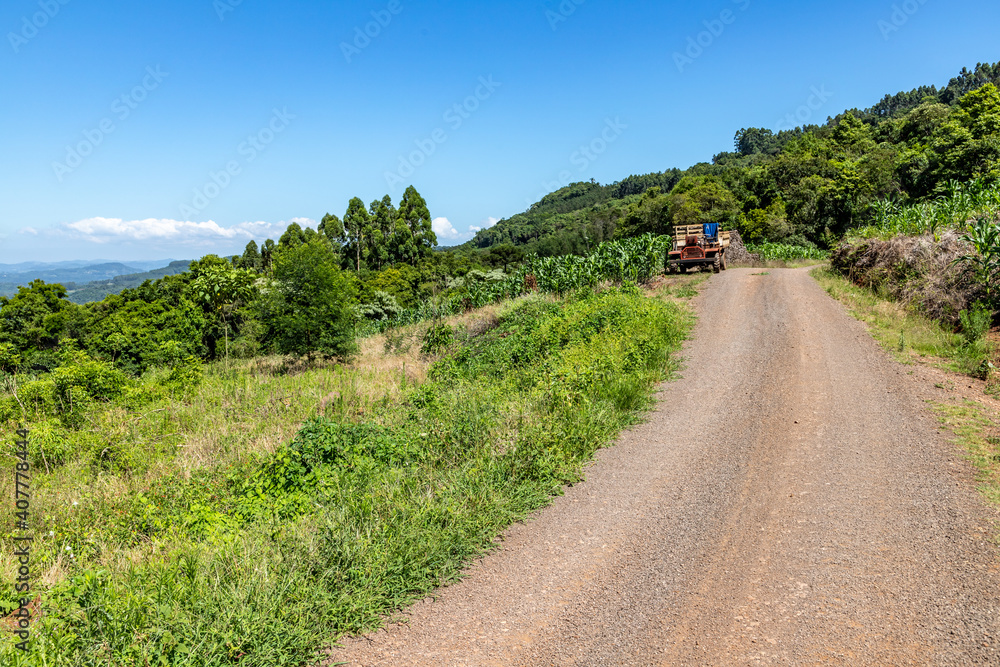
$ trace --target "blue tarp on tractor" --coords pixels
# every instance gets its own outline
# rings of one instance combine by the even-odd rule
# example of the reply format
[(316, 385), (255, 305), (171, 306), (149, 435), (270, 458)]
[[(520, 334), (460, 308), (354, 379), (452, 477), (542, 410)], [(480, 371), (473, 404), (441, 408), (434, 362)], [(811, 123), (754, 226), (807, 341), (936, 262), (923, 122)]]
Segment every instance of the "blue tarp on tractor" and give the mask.
[(714, 239), (718, 237), (719, 223), (706, 223), (703, 225), (704, 229), (704, 234), (706, 238)]

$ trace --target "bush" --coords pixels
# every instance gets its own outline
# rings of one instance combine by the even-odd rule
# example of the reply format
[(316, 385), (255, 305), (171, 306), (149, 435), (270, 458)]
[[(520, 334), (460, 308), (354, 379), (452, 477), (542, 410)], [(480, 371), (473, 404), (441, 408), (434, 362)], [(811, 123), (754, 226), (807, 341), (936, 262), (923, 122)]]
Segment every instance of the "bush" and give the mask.
[(992, 313), (986, 306), (981, 303), (977, 302), (973, 308), (969, 310), (962, 310), (959, 315), (961, 327), (961, 332), (966, 341), (970, 345), (982, 339), (990, 329), (992, 322)]
[(21, 364), (22, 360), (20, 355), (13, 344), (4, 342), (0, 342), (0, 372), (10, 373), (13, 374)]
[(398, 317), (403, 310), (399, 305), (395, 297), (383, 291), (375, 290), (371, 303), (359, 305), (357, 308), (359, 317), (371, 321), (380, 321), (392, 318)]
[(304, 354), (316, 352), (344, 359), (354, 352), (356, 315), (352, 306), (353, 296), (351, 282), (338, 266), (337, 257), (328, 243), (317, 238), (297, 246), (285, 248), (275, 255), (273, 276), (276, 282), (264, 299), (261, 321), (269, 324), (268, 339), (280, 354)]
[(106, 362), (93, 359), (81, 352), (76, 352), (61, 366), (52, 371), (51, 379), (54, 384), (56, 399), (68, 407), (71, 402), (71, 388), (79, 387), (92, 399), (110, 401), (121, 395), (127, 383), (126, 375)]
[(437, 354), (443, 351), (450, 346), (454, 339), (454, 330), (449, 326), (442, 323), (431, 325), (423, 337), (423, 344), (420, 352), (427, 354)]

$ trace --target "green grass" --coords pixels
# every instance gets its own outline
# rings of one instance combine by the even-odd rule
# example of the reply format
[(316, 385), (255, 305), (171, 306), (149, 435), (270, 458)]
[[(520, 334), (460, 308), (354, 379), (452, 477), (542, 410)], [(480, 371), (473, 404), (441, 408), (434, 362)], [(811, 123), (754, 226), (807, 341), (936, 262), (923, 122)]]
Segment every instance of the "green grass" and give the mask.
[(872, 334), (882, 347), (903, 363), (911, 363), (916, 356), (945, 369), (971, 376), (982, 377), (994, 352), (985, 338), (970, 342), (938, 321), (926, 317), (912, 308), (891, 299), (885, 294), (880, 295), (855, 285), (839, 274), (827, 268), (817, 268), (811, 273), (824, 289), (832, 296), (843, 303), (854, 317), (868, 324)]
[(957, 443), (966, 450), (968, 459), (977, 471), (978, 490), (987, 501), (995, 505), (1000, 505), (1000, 421), (990, 417), (982, 405), (967, 400), (960, 404), (931, 403), (931, 407), (943, 425), (955, 434)]
[[(0, 663), (14, 665), (302, 665), (340, 634), (374, 629), (392, 611), (459, 576), (465, 562), (489, 549), (504, 528), (548, 502), (565, 484), (581, 480), (583, 465), (650, 405), (652, 387), (670, 373), (672, 356), (692, 324), (685, 309), (627, 286), (597, 294), (580, 290), (568, 299), (534, 296), (450, 321), (455, 333), (441, 354), (430, 359), (418, 353), (426, 326), (363, 341), (360, 359), (350, 367), (312, 367), (278, 359), (209, 366), (199, 388), (177, 395), (163, 394), (161, 377), (147, 376), (114, 401), (91, 403), (74, 426), (42, 411), (33, 415), (34, 492), (30, 527), (36, 538), (32, 572), (45, 614), (35, 623), (31, 652), (21, 655), (9, 640), (0, 641)], [(2, 591), (12, 591), (16, 567), (10, 533), (2, 535)], [(64, 454), (45, 474), (42, 449), (57, 450)], [(13, 470), (14, 458), (4, 455), (0, 466)]]

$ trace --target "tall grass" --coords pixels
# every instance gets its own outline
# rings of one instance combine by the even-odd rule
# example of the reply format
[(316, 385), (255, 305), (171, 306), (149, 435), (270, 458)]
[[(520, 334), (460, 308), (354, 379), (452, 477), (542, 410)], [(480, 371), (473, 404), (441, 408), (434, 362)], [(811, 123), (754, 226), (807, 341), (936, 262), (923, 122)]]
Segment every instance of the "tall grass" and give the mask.
[[(28, 655), (18, 652), (7, 638), (0, 640), (0, 665), (301, 665), (340, 633), (374, 629), (385, 614), (458, 575), (467, 559), (484, 551), (507, 525), (548, 502), (564, 483), (579, 479), (582, 465), (649, 403), (651, 385), (662, 378), (691, 321), (679, 307), (642, 297), (629, 286), (599, 294), (581, 291), (566, 300), (535, 295), (476, 317), (470, 313), (443, 354), (432, 363), (418, 355), (419, 333), (400, 331), (391, 341), (374, 337), (363, 342), (362, 359), (352, 368), (289, 367), (281, 360), (211, 367), (201, 388), (183, 398), (165, 398), (136, 412), (124, 404), (93, 405), (88, 415), (98, 432), (102, 414), (113, 415), (117, 436), (142, 464), (126, 470), (101, 468), (92, 454), (80, 450), (50, 474), (36, 473), (37, 494), (32, 516), (42, 609)], [(2, 536), (2, 587), (12, 591), (15, 563), (9, 533)], [(13, 458), (4, 455), (2, 465), (13, 470)]]

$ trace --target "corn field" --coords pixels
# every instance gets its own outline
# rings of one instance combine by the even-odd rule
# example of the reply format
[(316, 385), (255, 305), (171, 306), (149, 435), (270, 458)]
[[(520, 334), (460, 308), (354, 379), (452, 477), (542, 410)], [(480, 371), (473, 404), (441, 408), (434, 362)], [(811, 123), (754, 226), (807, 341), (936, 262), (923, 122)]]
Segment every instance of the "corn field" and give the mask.
[(874, 218), (871, 224), (851, 231), (851, 235), (863, 238), (878, 238), (886, 240), (898, 235), (915, 236), (932, 233), (937, 239), (939, 232), (952, 227), (965, 228), (970, 220), (981, 218), (996, 219), (1000, 212), (1000, 184), (987, 185), (983, 180), (978, 179), (967, 183), (952, 181), (949, 185), (949, 194), (930, 201), (904, 206), (892, 200), (882, 200), (873, 206)]
[(746, 244), (747, 252), (760, 255), (762, 260), (767, 261), (821, 260), (829, 259), (829, 252), (818, 249), (786, 244), (765, 242), (760, 244)]
[(401, 312), (398, 316), (378, 321), (363, 323), (358, 335), (366, 336), (431, 319), (455, 314), (519, 296), (532, 289), (542, 292), (563, 295), (585, 287), (593, 287), (602, 282), (646, 282), (663, 271), (666, 252), (673, 242), (672, 237), (648, 234), (634, 238), (603, 243), (586, 257), (571, 255), (541, 258), (536, 256), (528, 257), (515, 272), (498, 281), (470, 281), (461, 289), (450, 295)]

